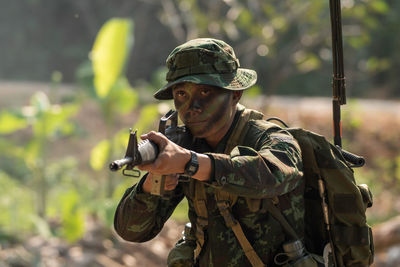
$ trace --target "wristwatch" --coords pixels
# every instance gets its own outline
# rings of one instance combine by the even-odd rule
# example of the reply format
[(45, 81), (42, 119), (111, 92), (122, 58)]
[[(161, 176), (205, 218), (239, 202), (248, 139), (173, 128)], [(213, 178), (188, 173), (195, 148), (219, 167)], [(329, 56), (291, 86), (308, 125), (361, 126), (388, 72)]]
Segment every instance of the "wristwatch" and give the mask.
[(189, 160), (185, 166), (184, 170), (184, 174), (188, 176), (192, 176), (196, 174), (198, 170), (199, 166), (198, 158), (196, 153), (192, 151), (190, 151), (191, 155), (191, 159)]

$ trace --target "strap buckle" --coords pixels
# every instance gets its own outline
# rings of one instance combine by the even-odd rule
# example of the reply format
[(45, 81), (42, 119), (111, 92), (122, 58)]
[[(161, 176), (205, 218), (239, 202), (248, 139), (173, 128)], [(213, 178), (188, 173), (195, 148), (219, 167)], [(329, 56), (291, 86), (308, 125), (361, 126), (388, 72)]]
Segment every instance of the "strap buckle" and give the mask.
[(219, 201), (217, 201), (217, 205), (220, 211), (220, 212), (224, 219), (227, 226), (231, 228), (232, 227), (236, 225), (238, 223), (236, 219), (234, 218), (232, 213), (230, 209), (230, 205), (229, 201), (221, 200)]
[(196, 223), (202, 228), (203, 228), (208, 225), (208, 219), (204, 217), (198, 216), (197, 217)]

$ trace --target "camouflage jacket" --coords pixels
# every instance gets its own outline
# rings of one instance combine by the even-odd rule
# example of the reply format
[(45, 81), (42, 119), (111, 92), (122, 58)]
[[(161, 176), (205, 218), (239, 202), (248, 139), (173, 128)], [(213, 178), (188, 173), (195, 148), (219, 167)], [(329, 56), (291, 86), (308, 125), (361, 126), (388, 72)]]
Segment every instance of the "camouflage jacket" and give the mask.
[[(279, 198), (279, 207), (299, 236), (303, 237), (304, 227), (303, 179), (301, 153), (297, 141), (287, 132), (278, 126), (262, 120), (249, 120), (249, 129), (241, 144), (235, 147), (230, 154), (223, 154), (227, 142), (237, 120), (237, 113), (232, 127), (213, 151), (203, 139), (197, 139), (191, 149), (197, 152), (208, 154), (212, 160), (213, 166), (212, 178), (205, 184), (207, 199), (208, 225), (205, 231), (205, 243), (198, 260), (199, 266), (251, 266), (232, 230), (227, 227), (216, 205), (214, 194), (217, 188), (239, 196), (232, 210), (234, 217), (239, 221), (247, 238), (263, 262), (269, 266), (273, 265), (273, 258), (280, 250), (282, 244), (287, 238), (279, 223), (260, 206), (259, 210), (250, 209), (246, 200), (253, 198)], [(191, 183), (179, 183), (170, 199), (166, 200), (143, 192), (142, 188), (143, 178), (140, 182), (127, 190), (121, 200), (116, 211), (114, 225), (118, 234), (126, 240), (137, 242), (144, 242), (153, 238), (160, 232), (164, 224), (180, 201), (186, 196), (189, 206), (188, 216), (194, 226), (197, 216), (193, 205), (194, 189)]]

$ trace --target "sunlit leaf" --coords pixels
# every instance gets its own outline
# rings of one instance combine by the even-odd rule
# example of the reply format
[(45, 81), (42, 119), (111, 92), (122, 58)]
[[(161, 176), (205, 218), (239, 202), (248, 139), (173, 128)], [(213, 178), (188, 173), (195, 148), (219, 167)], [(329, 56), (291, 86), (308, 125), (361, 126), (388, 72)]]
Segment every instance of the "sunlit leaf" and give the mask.
[(71, 104), (69, 105), (66, 104), (62, 106), (56, 105), (52, 105), (50, 109), (43, 113), (37, 119), (33, 126), (33, 130), (35, 135), (37, 136), (50, 137), (54, 135), (58, 131), (62, 132), (63, 129), (68, 126), (69, 123), (68, 120), (77, 113), (79, 109), (78, 105)]
[(31, 168), (35, 168), (37, 162), (41, 157), (41, 153), (42, 153), (40, 141), (38, 138), (34, 138), (36, 139), (33, 139), (26, 145), (24, 150), (23, 153), (23, 157), (27, 165)]
[(100, 30), (96, 38), (91, 55), (93, 66), (95, 88), (98, 96), (102, 98), (106, 97), (114, 84), (120, 76), (123, 71), (129, 53), (133, 43), (133, 35), (132, 37), (133, 24), (131, 20), (115, 18), (108, 21)]
[(25, 119), (6, 111), (0, 113), (0, 134), (8, 134), (27, 127), (28, 125), (26, 119)]
[(129, 129), (122, 129), (115, 135), (113, 139), (113, 143), (116, 148), (116, 151), (121, 151), (121, 153), (124, 153), (128, 144), (129, 138), (129, 133), (130, 135)]
[(131, 111), (137, 105), (138, 101), (138, 97), (137, 92), (132, 89), (129, 84), (128, 80), (125, 78), (120, 78), (117, 82), (113, 89), (110, 93), (111, 103), (116, 111), (117, 111), (122, 114), (125, 114)]
[[(140, 114), (139, 119), (134, 126), (133, 129), (138, 129), (138, 135), (145, 133), (149, 130), (150, 130), (151, 126), (158, 125), (157, 121), (159, 120), (159, 116), (158, 105), (147, 105), (142, 109)], [(151, 129), (154, 130), (159, 130), (157, 129)]]
[(108, 157), (110, 150), (110, 143), (108, 140), (104, 140), (100, 142), (92, 149), (90, 159), (90, 163), (91, 167), (95, 170), (99, 170), (103, 169), (107, 162)]

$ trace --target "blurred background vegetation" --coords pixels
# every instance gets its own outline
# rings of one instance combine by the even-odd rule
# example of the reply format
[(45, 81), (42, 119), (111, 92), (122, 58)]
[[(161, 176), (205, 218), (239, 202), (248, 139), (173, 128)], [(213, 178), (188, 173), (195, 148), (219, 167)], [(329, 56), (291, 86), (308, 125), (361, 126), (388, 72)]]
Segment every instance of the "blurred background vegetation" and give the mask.
[[(159, 117), (171, 107), (171, 102), (159, 104), (152, 99), (152, 95), (164, 82), (166, 57), (174, 47), (192, 38), (211, 37), (222, 39), (232, 45), (243, 67), (256, 69), (259, 77), (257, 85), (247, 93), (245, 101), (269, 114), (281, 117), (291, 124), (317, 131), (331, 139), (330, 102), (325, 100), (325, 106), (321, 111), (301, 113), (290, 105), (274, 107), (269, 100), (278, 96), (290, 103), (296, 97), (331, 96), (332, 64), (329, 1), (271, 0), (220, 0), (122, 0), (118, 1), (100, 0), (16, 0), (12, 1), (0, 0), (0, 158), (0, 243), (3, 247), (31, 235), (39, 235), (45, 238), (58, 237), (72, 243), (82, 238), (86, 232), (85, 223), (89, 217), (110, 228), (116, 206), (123, 193), (134, 181), (108, 171), (107, 166), (111, 159), (123, 157), (130, 127), (137, 128), (141, 132), (156, 128)], [(378, 99), (387, 103), (376, 109), (381, 111), (400, 96), (400, 81), (396, 78), (400, 72), (400, 2), (393, 0), (342, 0), (342, 10), (345, 71), (349, 103), (343, 114), (344, 145), (346, 149), (365, 156), (369, 164), (356, 172), (360, 182), (369, 183), (378, 201), (377, 208), (368, 215), (372, 224), (384, 221), (398, 213), (400, 209), (393, 201), (399, 189), (400, 169), (400, 141), (397, 133), (400, 119), (391, 113), (366, 113), (357, 99)], [(185, 204), (174, 215), (177, 220), (185, 221)]]
[[(112, 17), (125, 17), (134, 20), (136, 26), (134, 30), (135, 45), (127, 61), (127, 78), (136, 84), (141, 80), (150, 81), (157, 69), (163, 67), (167, 55), (175, 46), (195, 37), (211, 36), (225, 40), (233, 46), (243, 66), (251, 66), (259, 72), (259, 84), (263, 93), (271, 94), (310, 95), (330, 95), (326, 81), (330, 79), (332, 62), (330, 40), (329, 1), (307, 0), (268, 1), (250, 0), (200, 1), (190, 0), (140, 1), (122, 0), (118, 1), (98, 0), (74, 1), (66, 0), (21, 0), (9, 1), (1, 0), (1, 16), (0, 72), (1, 79), (48, 81), (54, 70), (62, 72), (63, 82), (72, 83), (77, 81), (77, 76), (81, 75), (97, 32), (106, 20)], [(348, 95), (356, 97), (392, 97), (400, 95), (397, 77), (400, 65), (398, 14), (400, 4), (394, 0), (342, 0), (343, 27), (346, 73), (348, 77)]]

